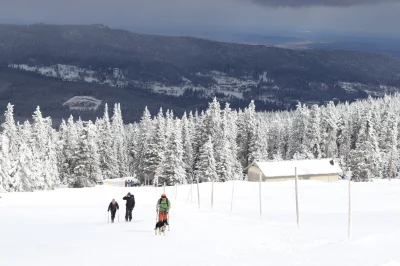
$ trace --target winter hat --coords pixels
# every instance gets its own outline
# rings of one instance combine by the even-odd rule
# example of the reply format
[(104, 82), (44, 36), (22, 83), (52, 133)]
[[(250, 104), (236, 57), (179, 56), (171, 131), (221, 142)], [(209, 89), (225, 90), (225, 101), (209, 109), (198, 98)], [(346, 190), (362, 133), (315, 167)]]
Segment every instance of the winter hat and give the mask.
[(128, 193), (129, 197), (131, 194), (129, 191)]
[(164, 193), (160, 196), (162, 197), (166, 197), (166, 194)]

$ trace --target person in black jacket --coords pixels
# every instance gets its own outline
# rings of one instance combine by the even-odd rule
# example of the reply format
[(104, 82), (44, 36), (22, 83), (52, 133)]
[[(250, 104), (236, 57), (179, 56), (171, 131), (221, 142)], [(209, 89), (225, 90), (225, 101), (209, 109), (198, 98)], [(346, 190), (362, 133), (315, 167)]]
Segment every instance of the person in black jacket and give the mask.
[(126, 210), (125, 221), (127, 222), (129, 218), (129, 223), (132, 219), (132, 211), (135, 206), (135, 201), (134, 194), (133, 196), (130, 192), (125, 196), (124, 195), (123, 200), (126, 200)]
[(109, 203), (108, 211), (111, 211), (111, 220), (113, 224), (114, 222), (115, 215), (117, 210), (119, 210), (119, 206), (117, 202), (116, 202), (114, 198), (110, 204)]

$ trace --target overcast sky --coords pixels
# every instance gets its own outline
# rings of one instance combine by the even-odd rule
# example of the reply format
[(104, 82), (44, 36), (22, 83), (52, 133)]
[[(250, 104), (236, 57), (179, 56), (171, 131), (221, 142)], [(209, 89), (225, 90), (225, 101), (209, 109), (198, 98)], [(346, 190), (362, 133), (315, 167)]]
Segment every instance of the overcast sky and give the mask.
[(271, 29), (306, 30), (329, 29), (344, 31), (356, 31), (362, 33), (387, 33), (400, 36), (400, 0), (0, 0), (0, 22), (14, 22), (29, 23), (36, 22), (66, 24), (86, 24), (101, 23), (114, 27), (131, 27), (135, 28), (146, 27), (195, 28), (199, 29), (203, 28), (247, 30), (251, 30), (260, 32)]

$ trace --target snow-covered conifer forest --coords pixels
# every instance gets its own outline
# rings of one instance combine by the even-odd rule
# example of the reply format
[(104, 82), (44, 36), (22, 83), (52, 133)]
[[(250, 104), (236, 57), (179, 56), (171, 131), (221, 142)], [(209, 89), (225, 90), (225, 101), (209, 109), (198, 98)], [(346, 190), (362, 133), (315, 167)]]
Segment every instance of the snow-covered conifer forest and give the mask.
[(229, 105), (223, 106), (215, 99), (203, 113), (191, 112), (180, 118), (174, 116), (173, 112), (168, 110), (160, 110), (158, 114), (150, 114), (146, 108), (139, 123), (124, 125), (119, 103), (114, 105), (111, 118), (106, 104), (103, 116), (95, 121), (84, 121), (71, 116), (67, 121), (63, 121), (57, 130), (53, 128), (51, 118), (43, 117), (39, 107), (34, 111), (32, 122), (27, 121), (22, 124), (15, 121), (13, 117), (13, 105), (9, 104), (5, 112), (5, 122), (1, 125), (0, 144), (0, 192), (27, 191), (52, 189), (61, 184), (67, 184), (71, 187), (84, 187), (93, 186), (104, 179), (131, 176), (137, 177), (142, 184), (167, 183), (167, 184), (188, 183), (197, 178), (201, 181), (221, 181), (243, 178), (243, 168), (255, 160), (282, 160), (316, 158), (336, 158), (344, 169), (352, 169), (354, 181), (369, 181), (373, 178), (396, 178), (399, 173), (399, 146), (400, 94), (382, 98), (335, 105), (331, 102), (324, 106), (307, 106), (299, 104), (296, 111), (267, 113), (256, 112), (256, 107), (253, 102), (243, 110), (232, 110)]

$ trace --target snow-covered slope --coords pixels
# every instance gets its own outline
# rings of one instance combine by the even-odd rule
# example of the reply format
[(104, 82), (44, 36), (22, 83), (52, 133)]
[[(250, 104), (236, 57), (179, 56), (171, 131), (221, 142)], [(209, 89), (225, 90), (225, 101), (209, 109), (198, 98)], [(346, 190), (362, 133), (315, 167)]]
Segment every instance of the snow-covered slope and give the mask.
[[(127, 70), (111, 67), (97, 71), (72, 65), (59, 64), (48, 66), (34, 66), (26, 64), (9, 64), (8, 68), (18, 69), (23, 71), (34, 72), (40, 75), (56, 78), (69, 82), (83, 82), (124, 88), (130, 86), (149, 90), (156, 93), (180, 97), (187, 92), (190, 93), (196, 92), (197, 97), (209, 98), (217, 95), (221, 98), (230, 99), (243, 99), (250, 95), (252, 98), (273, 103), (282, 103), (276, 98), (276, 93), (282, 89), (265, 71), (257, 77), (246, 75), (239, 77), (235, 77), (230, 74), (215, 70), (209, 71), (192, 73), (192, 78), (181, 76), (180, 81), (173, 85), (165, 80), (163, 82), (155, 81), (141, 81), (130, 78)], [(383, 85), (375, 86), (354, 82), (337, 81), (336, 86), (342, 89), (348, 94), (364, 91), (371, 95), (380, 96), (384, 93), (392, 93), (398, 91), (397, 87)], [(319, 92), (325, 92), (329, 91), (329, 85), (322, 82), (308, 82), (308, 89)], [(207, 85), (202, 85), (194, 81), (200, 78), (208, 81)], [(320, 103), (318, 102), (307, 101), (310, 103)]]
[[(330, 101), (343, 102), (366, 98), (370, 95), (381, 96), (385, 93), (394, 93), (400, 91), (400, 63), (397, 59), (377, 54), (350, 50), (319, 51), (315, 50), (302, 51), (257, 45), (242, 44), (180, 36), (167, 36), (142, 34), (96, 25), (54, 25), (36, 24), (34, 25), (0, 25), (0, 33), (2, 40), (0, 47), (0, 69), (7, 64), (11, 67), (35, 72), (39, 74), (58, 78), (69, 82), (74, 81), (86, 82), (96, 87), (100, 84), (122, 87), (128, 86), (128, 91), (148, 90), (143, 93), (164, 97), (165, 93), (179, 98), (172, 100), (174, 107), (178, 108), (190, 101), (200, 110), (196, 104), (205, 99), (215, 96), (234, 105), (243, 107), (248, 100), (258, 100), (266, 110), (293, 109), (299, 101), (310, 104), (323, 104)], [(31, 89), (29, 85), (21, 85), (35, 75), (19, 72), (20, 78), (3, 81), (11, 91), (16, 86)], [(55, 79), (42, 79), (41, 88), (51, 91)], [(65, 101), (58, 91), (52, 91), (52, 98)], [(14, 101), (18, 94), (13, 91), (8, 101)], [(5, 69), (13, 74), (19, 71)], [(260, 82), (260, 76), (265, 78)]]
[(99, 72), (93, 71), (89, 69), (81, 68), (76, 66), (70, 65), (59, 64), (50, 66), (30, 66), (26, 64), (10, 64), (8, 67), (25, 71), (35, 72), (35, 73), (46, 76), (60, 79), (64, 81), (75, 82), (79, 81), (91, 83), (104, 84), (115, 87), (124, 87), (128, 85), (127, 81), (120, 69), (116, 68), (112, 69), (107, 69), (107, 71)]
[[(350, 266), (358, 265), (369, 266), (400, 265), (400, 255), (397, 250), (400, 243), (400, 182), (395, 180), (370, 183), (353, 183), (353, 221), (352, 240), (347, 240), (347, 182), (325, 183), (306, 181), (299, 181), (300, 229), (296, 227), (295, 217), (294, 184), (290, 182), (276, 183), (264, 183), (262, 189), (262, 219), (260, 219), (258, 199), (258, 183), (235, 182), (233, 212), (230, 216), (232, 182), (215, 184), (214, 209), (211, 211), (211, 183), (200, 184), (200, 210), (197, 203), (197, 191), (193, 185), (193, 204), (189, 195), (190, 185), (180, 186), (175, 197), (173, 186), (165, 189), (172, 202), (170, 222), (171, 230), (166, 237), (155, 237), (153, 230), (156, 215), (155, 204), (163, 188), (124, 188), (118, 183), (85, 189), (60, 189), (48, 192), (2, 194), (0, 201), (0, 236), (1, 265), (60, 266), (161, 265), (265, 265)], [(136, 198), (133, 222), (124, 223), (124, 203), (122, 198), (129, 190)], [(115, 224), (107, 223), (107, 207), (113, 197), (117, 200), (121, 208), (119, 216), (120, 222)]]
[[(212, 71), (205, 73), (195, 73), (195, 76), (210, 78), (214, 83), (207, 88), (200, 85), (195, 85), (192, 81), (185, 77), (181, 77), (182, 81), (180, 85), (166, 85), (159, 82), (140, 82), (135, 80), (131, 80), (125, 77), (122, 70), (115, 68), (110, 68), (104, 71), (95, 71), (71, 65), (65, 65), (59, 64), (52, 66), (32, 66), (25, 64), (10, 64), (8, 67), (25, 71), (34, 72), (38, 74), (50, 77), (62, 79), (63, 81), (76, 82), (83, 82), (109, 85), (115, 87), (127, 87), (129, 84), (149, 89), (154, 92), (167, 95), (180, 96), (184, 94), (186, 90), (201, 91), (205, 97), (213, 96), (217, 93), (224, 95), (229, 98), (236, 98), (243, 99), (243, 93), (252, 91), (250, 90), (262, 84), (267, 88), (280, 89), (274, 84), (274, 80), (268, 77), (267, 72), (265, 72), (257, 78), (246, 76), (239, 78), (232, 77), (222, 72), (216, 71)], [(263, 100), (268, 100), (268, 97), (264, 97)]]

